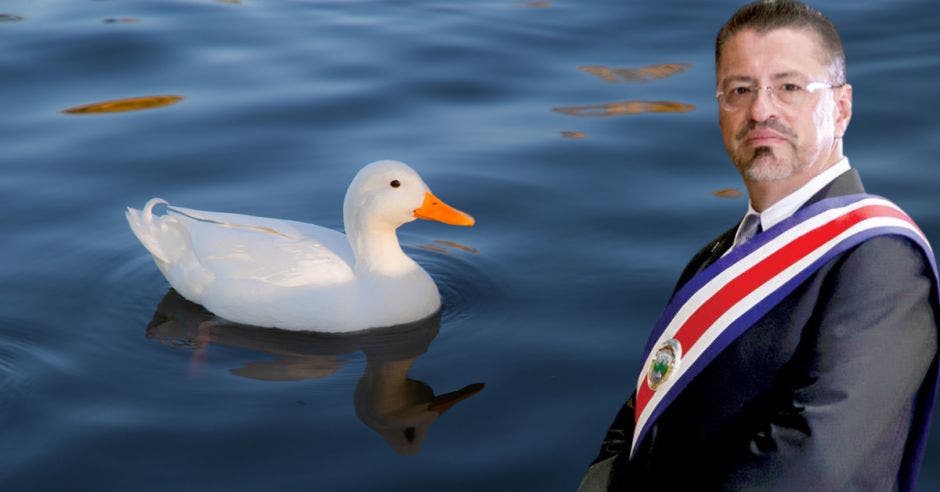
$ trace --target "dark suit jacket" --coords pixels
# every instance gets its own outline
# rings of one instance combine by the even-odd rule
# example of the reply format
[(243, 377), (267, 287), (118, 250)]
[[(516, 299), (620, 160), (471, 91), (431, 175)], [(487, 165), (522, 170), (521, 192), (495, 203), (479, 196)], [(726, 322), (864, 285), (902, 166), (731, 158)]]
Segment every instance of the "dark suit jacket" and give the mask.
[[(619, 452), (610, 475), (610, 490), (640, 490), (651, 486), (661, 490), (892, 490), (906, 449), (916, 399), (923, 386), (932, 385), (937, 339), (934, 284), (929, 263), (915, 243), (899, 236), (878, 236), (830, 260), (721, 353), (686, 388), (651, 427), (632, 460), (628, 458), (633, 425), (632, 397), (616, 418), (598, 460)], [(737, 225), (707, 245), (693, 258), (679, 279), (677, 290), (699, 271), (717, 260), (732, 244)], [(811, 199), (808, 205), (824, 198), (864, 192), (857, 174), (853, 169), (840, 176)]]

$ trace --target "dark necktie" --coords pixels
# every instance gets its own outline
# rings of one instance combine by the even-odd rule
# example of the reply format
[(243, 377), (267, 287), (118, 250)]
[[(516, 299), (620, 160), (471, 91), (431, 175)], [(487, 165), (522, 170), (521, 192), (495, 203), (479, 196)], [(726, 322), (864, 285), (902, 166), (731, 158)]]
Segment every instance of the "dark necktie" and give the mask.
[(742, 225), (739, 230), (735, 242), (735, 248), (747, 242), (762, 231), (761, 223), (759, 214), (750, 213), (744, 219)]

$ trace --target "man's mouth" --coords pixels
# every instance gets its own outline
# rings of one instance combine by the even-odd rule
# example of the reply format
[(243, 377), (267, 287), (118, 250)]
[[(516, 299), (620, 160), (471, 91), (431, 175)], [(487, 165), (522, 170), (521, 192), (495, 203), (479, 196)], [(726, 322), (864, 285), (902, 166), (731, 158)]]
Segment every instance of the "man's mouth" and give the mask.
[(786, 141), (786, 138), (782, 135), (774, 131), (763, 129), (761, 130), (756, 130), (748, 133), (745, 139), (746, 142), (753, 145), (760, 145)]

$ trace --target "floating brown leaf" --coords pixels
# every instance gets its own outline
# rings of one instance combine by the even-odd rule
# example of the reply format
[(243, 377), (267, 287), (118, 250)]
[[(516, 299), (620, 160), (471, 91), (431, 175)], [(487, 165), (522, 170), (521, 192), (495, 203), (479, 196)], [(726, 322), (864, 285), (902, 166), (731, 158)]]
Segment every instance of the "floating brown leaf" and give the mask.
[(666, 78), (675, 74), (683, 72), (688, 69), (691, 65), (687, 63), (670, 63), (666, 64), (656, 64), (634, 69), (630, 68), (611, 68), (601, 65), (589, 65), (577, 67), (580, 70), (595, 75), (609, 82), (646, 82)]
[(468, 252), (476, 255), (479, 251), (475, 248), (458, 243), (453, 241), (443, 240), (435, 240), (434, 242), (439, 244), (463, 251)]
[(477, 254), (480, 252), (475, 248), (451, 241), (443, 240), (435, 240), (431, 243), (415, 246), (419, 249), (426, 251), (449, 255), (453, 254), (449, 248), (455, 249), (473, 254)]
[(599, 65), (578, 66), (578, 70), (592, 74), (604, 79), (609, 82), (618, 82), (617, 77), (614, 73), (613, 70), (605, 66)]
[(535, 1), (520, 2), (520, 6), (527, 8), (544, 9), (551, 8), (553, 5), (551, 1), (541, 0)]
[(106, 101), (68, 108), (61, 112), (68, 114), (93, 114), (136, 111), (157, 108), (171, 105), (176, 103), (183, 99), (183, 96), (171, 95), (160, 95), (156, 96), (147, 96)]
[(447, 250), (441, 247), (429, 244), (420, 245), (416, 246), (419, 249), (432, 252), (444, 254), (449, 254)]
[(742, 196), (741, 191), (735, 188), (724, 188), (726, 189), (721, 189), (713, 191), (713, 195), (717, 197), (724, 198), (738, 198)]
[(563, 138), (572, 139), (582, 139), (587, 137), (586, 133), (578, 131), (562, 131), (561, 134)]
[(689, 112), (695, 109), (695, 105), (671, 101), (622, 101), (596, 105), (576, 106), (561, 107), (553, 108), (554, 111), (573, 116), (600, 116), (602, 117), (644, 113), (659, 112), (673, 113), (674, 112)]

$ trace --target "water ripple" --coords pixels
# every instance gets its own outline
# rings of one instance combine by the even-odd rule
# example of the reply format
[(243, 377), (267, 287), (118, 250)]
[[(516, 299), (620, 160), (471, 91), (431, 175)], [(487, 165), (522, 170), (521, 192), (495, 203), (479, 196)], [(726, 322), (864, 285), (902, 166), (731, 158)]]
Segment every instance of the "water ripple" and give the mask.
[(484, 265), (488, 259), (475, 248), (451, 241), (435, 240), (430, 243), (413, 247), (405, 247), (406, 252), (427, 270), (437, 284), (442, 296), (442, 321), (445, 326), (453, 324), (465, 324), (472, 327), (475, 314), (488, 299), (502, 297), (502, 289), (488, 269), (484, 270)]

